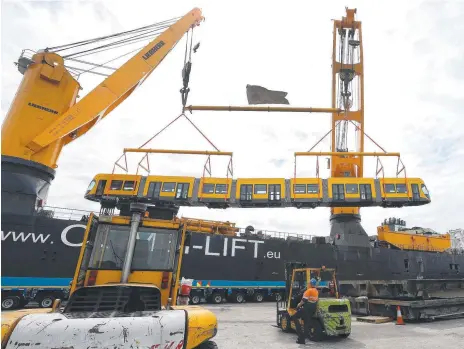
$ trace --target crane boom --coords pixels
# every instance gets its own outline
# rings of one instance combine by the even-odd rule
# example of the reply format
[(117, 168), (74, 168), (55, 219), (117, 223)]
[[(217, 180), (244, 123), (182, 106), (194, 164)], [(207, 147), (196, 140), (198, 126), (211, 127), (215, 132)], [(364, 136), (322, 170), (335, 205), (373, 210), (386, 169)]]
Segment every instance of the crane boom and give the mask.
[[(74, 79), (66, 68), (62, 57), (52, 52), (39, 52), (32, 57), (16, 97), (2, 127), (2, 155), (13, 156), (38, 162), (48, 167), (56, 168), (56, 162), (63, 146), (83, 135), (127, 98), (156, 68), (175, 45), (191, 27), (198, 25), (203, 18), (200, 9), (195, 8), (181, 18), (148, 44), (79, 101), (76, 103), (77, 93), (80, 88), (79, 83)], [(56, 119), (50, 118), (50, 114), (59, 115)], [(29, 131), (23, 130), (28, 123)]]
[[(332, 75), (332, 107), (344, 108), (344, 113), (339, 114), (333, 113), (332, 118), (331, 146), (332, 152), (330, 164), (332, 177), (349, 177), (362, 178), (364, 174), (363, 168), (364, 140), (364, 80), (363, 57), (362, 26), (360, 21), (355, 20), (356, 9), (346, 8), (346, 15), (340, 20), (334, 20), (333, 40)], [(361, 224), (360, 207), (332, 207), (331, 212), (331, 231), (330, 236), (339, 244), (369, 246), (367, 235)], [(348, 134), (350, 125), (354, 125), (353, 135), (355, 139), (349, 137)], [(350, 143), (355, 152), (349, 150), (349, 140), (354, 141)], [(338, 151), (346, 156), (337, 156)]]

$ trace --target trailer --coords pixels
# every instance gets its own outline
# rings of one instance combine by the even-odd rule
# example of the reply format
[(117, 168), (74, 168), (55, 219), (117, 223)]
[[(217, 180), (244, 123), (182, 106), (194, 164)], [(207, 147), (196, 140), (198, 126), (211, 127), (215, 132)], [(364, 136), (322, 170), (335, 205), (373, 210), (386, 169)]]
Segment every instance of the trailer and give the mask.
[(282, 298), (285, 292), (285, 282), (277, 281), (256, 281), (258, 282), (248, 281), (210, 280), (194, 280), (190, 297), (190, 304), (197, 304), (204, 302), (215, 304), (219, 304), (226, 301), (236, 303), (242, 303), (248, 301), (258, 302), (269, 301), (274, 301)]
[(2, 277), (1, 280), (2, 284), (1, 291), (1, 306), (2, 310), (11, 310), (23, 308), (31, 302), (37, 302), (40, 308), (51, 308), (55, 299), (67, 300), (69, 293), (69, 286), (72, 279), (60, 278), (38, 278), (16, 277)]
[[(241, 281), (219, 280), (194, 280), (190, 297), (190, 304), (197, 304), (204, 302), (215, 304), (219, 304), (223, 302), (240, 303), (251, 301), (259, 303), (265, 301), (279, 301), (285, 298), (285, 281)], [(320, 280), (319, 285), (320, 288), (328, 287), (328, 282)]]
[(433, 320), (441, 318), (445, 318), (459, 316), (464, 316), (464, 297), (456, 297), (454, 298), (418, 299), (411, 300), (409, 299), (368, 299), (367, 303), (369, 315), (390, 317), (391, 318), (396, 318), (397, 307), (399, 306), (404, 320), (416, 321), (421, 320)]

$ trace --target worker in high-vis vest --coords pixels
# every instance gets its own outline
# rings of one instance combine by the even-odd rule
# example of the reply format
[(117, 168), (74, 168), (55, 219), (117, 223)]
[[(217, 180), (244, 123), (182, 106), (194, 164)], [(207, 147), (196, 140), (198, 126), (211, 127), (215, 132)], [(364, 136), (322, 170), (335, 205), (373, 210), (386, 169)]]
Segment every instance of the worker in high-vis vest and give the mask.
[[(308, 287), (305, 291), (302, 298), (300, 302), (297, 306), (297, 310), (295, 314), (291, 317), (291, 320), (294, 321), (298, 337), (297, 344), (305, 344), (305, 340), (309, 335), (311, 319), (316, 312), (318, 297), (318, 290), (316, 289), (317, 279), (312, 278)], [(299, 319), (303, 319), (304, 325), (304, 331), (302, 331), (301, 325)]]

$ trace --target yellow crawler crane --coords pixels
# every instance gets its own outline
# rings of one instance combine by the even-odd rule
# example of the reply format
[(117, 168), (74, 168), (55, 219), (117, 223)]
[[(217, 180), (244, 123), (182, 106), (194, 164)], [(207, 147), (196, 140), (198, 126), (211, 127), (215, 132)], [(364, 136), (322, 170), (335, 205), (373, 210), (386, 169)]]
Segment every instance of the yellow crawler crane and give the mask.
[[(64, 307), (60, 306), (60, 300), (56, 300), (51, 311), (17, 312), (16, 316), (7, 316), (2, 323), (2, 348), (37, 347), (49, 349), (56, 348), (190, 348), (209, 349), (216, 348), (216, 344), (210, 340), (217, 334), (217, 320), (213, 313), (198, 306), (176, 305), (180, 287), (179, 278), (184, 247), (190, 245), (189, 220), (159, 220), (149, 218), (150, 209), (144, 204), (132, 203), (130, 209), (132, 217), (107, 214), (97, 217), (92, 214), (89, 219), (71, 288), (70, 298)], [(207, 226), (215, 223), (202, 222)]]

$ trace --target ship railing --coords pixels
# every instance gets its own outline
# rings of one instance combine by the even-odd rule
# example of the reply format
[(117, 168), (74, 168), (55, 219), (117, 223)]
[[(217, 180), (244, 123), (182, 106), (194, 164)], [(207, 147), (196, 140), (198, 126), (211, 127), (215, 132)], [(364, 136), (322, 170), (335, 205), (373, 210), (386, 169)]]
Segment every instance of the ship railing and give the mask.
[[(86, 222), (89, 216), (92, 211), (83, 210), (58, 207), (49, 206), (45, 206), (36, 210), (35, 215), (37, 216), (57, 219), (64, 220), (73, 220)], [(98, 214), (98, 212), (94, 212), (92, 213)]]
[(403, 250), (425, 251), (430, 252), (434, 252), (438, 253), (445, 252), (453, 254), (464, 254), (464, 250), (457, 248), (452, 248), (444, 250), (442, 249), (435, 248), (429, 245), (408, 245), (398, 244), (397, 247)]
[(442, 249), (434, 248), (433, 246), (421, 244), (409, 245), (399, 244), (396, 246), (403, 250), (408, 250), (434, 252), (441, 252), (444, 250)]
[[(294, 233), (274, 231), (264, 230), (260, 230), (251, 232), (246, 230), (246, 228), (239, 228), (237, 235), (241, 237), (252, 238), (257, 238), (265, 240), (268, 239), (275, 239), (291, 241), (303, 241), (312, 242), (316, 236), (308, 234), (300, 233)], [(323, 236), (318, 238), (324, 238)]]

